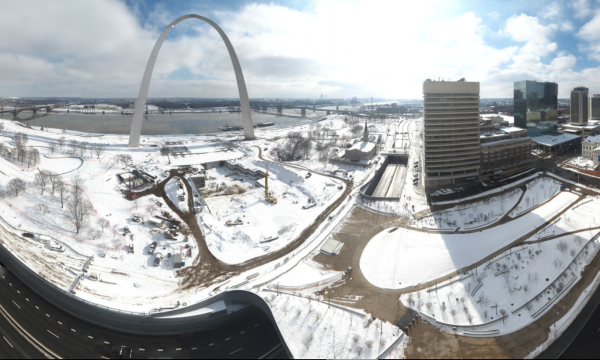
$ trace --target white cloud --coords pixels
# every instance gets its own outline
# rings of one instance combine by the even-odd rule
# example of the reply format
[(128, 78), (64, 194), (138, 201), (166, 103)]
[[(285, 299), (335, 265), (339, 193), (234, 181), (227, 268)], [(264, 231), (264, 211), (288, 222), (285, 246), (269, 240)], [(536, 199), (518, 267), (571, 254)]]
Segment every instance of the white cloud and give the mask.
[(573, 9), (575, 17), (580, 18), (585, 18), (591, 15), (592, 15), (592, 9), (591, 9), (589, 0), (574, 0), (570, 1), (569, 6)]

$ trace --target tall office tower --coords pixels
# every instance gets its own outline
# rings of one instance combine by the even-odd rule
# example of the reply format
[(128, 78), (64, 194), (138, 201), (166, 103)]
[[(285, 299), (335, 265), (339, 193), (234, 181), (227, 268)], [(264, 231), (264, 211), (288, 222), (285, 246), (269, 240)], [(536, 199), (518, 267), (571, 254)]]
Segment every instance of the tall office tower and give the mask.
[(558, 128), (558, 117), (557, 106), (558, 84), (550, 82), (541, 82), (525, 80), (514, 82), (514, 126), (528, 130), (528, 136), (533, 137), (550, 133), (556, 133)]
[(589, 100), (589, 111), (590, 119), (593, 120), (600, 120), (600, 94), (594, 94)]
[(425, 155), (425, 187), (437, 187), (462, 183), (468, 180), (480, 179), (480, 161), (479, 96), (480, 86), (479, 82), (466, 82), (464, 78), (456, 82), (448, 81), (432, 81), (428, 78), (423, 84), (424, 143)]
[(588, 111), (589, 113), (588, 97), (589, 89), (581, 86), (580, 87), (576, 87), (571, 91), (570, 102), (570, 121), (571, 125), (578, 125), (580, 126), (587, 125), (589, 116)]

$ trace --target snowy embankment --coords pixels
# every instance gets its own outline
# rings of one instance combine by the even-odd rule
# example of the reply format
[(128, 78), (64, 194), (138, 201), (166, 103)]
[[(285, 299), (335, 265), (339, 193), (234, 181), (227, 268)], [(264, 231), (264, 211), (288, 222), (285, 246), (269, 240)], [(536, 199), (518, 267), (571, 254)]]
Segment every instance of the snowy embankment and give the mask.
[(544, 203), (560, 191), (562, 184), (554, 179), (543, 177), (544, 178), (539, 178), (527, 184), (527, 189), (522, 201), (510, 215), (512, 217), (516, 217), (537, 206)]
[(478, 232), (465, 234), (433, 234), (400, 228), (392, 232), (390, 228), (383, 231), (370, 240), (361, 257), (360, 263), (361, 269), (367, 280), (377, 287), (391, 289), (401, 289), (417, 285), (440, 278), (457, 270), (473, 264), (518, 239), (527, 231), (541, 226), (559, 212), (577, 200), (577, 196), (570, 193), (563, 192), (547, 203), (527, 214), (519, 218), (504, 224)]
[(463, 231), (491, 225), (499, 220), (511, 209), (516, 205), (521, 197), (522, 193), (522, 189), (517, 189), (510, 192), (482, 201), (466, 205), (457, 206), (450, 209), (437, 212), (430, 215), (411, 222), (412, 226), (434, 230), (454, 230), (459, 229)]
[[(388, 322), (383, 323), (354, 311), (337, 308), (316, 300), (285, 293), (273, 291), (264, 291), (259, 294), (268, 302), (284, 338), (295, 358), (347, 358), (374, 359), (396, 341), (403, 334), (398, 328)], [(395, 354), (403, 355), (401, 347)]]
[(512, 249), (459, 277), (418, 292), (402, 295), (401, 300), (405, 305), (418, 311), (437, 323), (443, 330), (453, 332), (452, 326), (460, 327), (455, 331), (467, 336), (484, 336), (508, 334), (526, 326), (537, 320), (562, 298), (581, 277), (580, 271), (593, 259), (600, 247), (597, 229), (534, 244), (528, 244)]

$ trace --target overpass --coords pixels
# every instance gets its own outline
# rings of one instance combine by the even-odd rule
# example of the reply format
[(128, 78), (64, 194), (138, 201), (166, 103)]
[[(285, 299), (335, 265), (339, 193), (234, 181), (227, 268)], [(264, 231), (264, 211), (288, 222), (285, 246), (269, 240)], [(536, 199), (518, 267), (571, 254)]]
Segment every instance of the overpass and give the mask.
[(33, 111), (34, 114), (41, 110), (45, 109), (48, 113), (49, 112), (56, 107), (53, 103), (48, 105), (37, 105), (26, 107), (17, 108), (11, 109), (6, 109), (5, 110), (3, 106), (0, 106), (0, 113), (12, 113), (16, 118), (20, 112), (27, 111)]

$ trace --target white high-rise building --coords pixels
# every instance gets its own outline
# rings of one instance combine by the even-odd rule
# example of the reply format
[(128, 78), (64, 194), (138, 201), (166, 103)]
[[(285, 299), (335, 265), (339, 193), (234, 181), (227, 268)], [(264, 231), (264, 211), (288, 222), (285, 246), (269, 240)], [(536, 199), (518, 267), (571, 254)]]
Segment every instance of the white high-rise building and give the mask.
[(423, 83), (424, 145), (425, 159), (424, 163), (425, 171), (425, 187), (438, 187), (461, 183), (467, 180), (480, 179), (480, 127), (479, 98), (480, 86), (479, 82), (467, 82), (463, 79), (456, 81), (432, 81), (428, 79)]
[(571, 125), (577, 125), (582, 126), (588, 124), (588, 113), (589, 109), (588, 100), (589, 89), (585, 87), (581, 86), (580, 87), (576, 87), (572, 90), (570, 100), (570, 119)]

